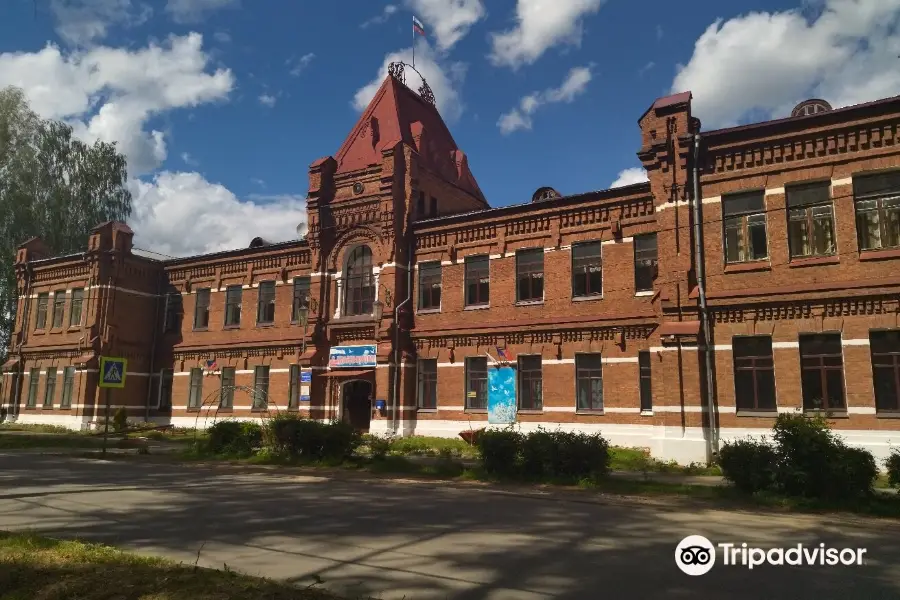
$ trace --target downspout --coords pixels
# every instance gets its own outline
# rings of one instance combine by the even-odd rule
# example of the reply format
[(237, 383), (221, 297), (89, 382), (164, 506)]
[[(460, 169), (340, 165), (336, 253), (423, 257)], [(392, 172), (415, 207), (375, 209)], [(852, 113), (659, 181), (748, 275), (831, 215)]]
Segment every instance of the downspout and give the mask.
[(708, 307), (706, 295), (705, 260), (703, 249), (701, 220), (701, 198), (699, 182), (699, 158), (701, 137), (699, 131), (694, 134), (693, 187), (693, 210), (695, 253), (695, 262), (702, 323), (705, 362), (704, 367), (707, 389), (707, 405), (709, 433), (708, 446), (708, 457), (710, 461), (718, 455), (718, 437), (714, 421), (715, 416), (714, 405), (714, 384), (712, 368), (714, 358), (710, 330), (710, 324)]
[(400, 309), (409, 302), (412, 296), (412, 286), (413, 242), (411, 242), (408, 250), (407, 273), (407, 296), (402, 302), (396, 305), (394, 313), (394, 331), (395, 335), (394, 344), (394, 371), (392, 397), (393, 434), (396, 435), (400, 425), (400, 420), (398, 412), (399, 384), (399, 377), (401, 365), (400, 361), (402, 357), (399, 346), (400, 342), (400, 328), (399, 319)]
[(159, 318), (159, 304), (161, 295), (163, 275), (165, 271), (164, 266), (157, 278), (157, 293), (154, 302), (154, 322), (150, 355), (147, 395), (145, 405), (145, 422), (149, 422), (149, 417), (151, 398), (152, 387), (155, 365), (155, 355), (157, 342)]

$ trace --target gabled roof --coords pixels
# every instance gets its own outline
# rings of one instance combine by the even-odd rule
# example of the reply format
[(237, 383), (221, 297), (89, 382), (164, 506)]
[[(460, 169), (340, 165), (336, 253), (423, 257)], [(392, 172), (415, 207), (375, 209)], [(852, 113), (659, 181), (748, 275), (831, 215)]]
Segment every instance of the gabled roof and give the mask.
[(435, 107), (423, 100), (419, 95), (395, 78), (388, 75), (335, 156), (338, 173), (359, 170), (381, 162), (383, 150), (389, 149), (402, 141), (419, 152), (420, 163), (429, 170), (480, 199), (485, 199), (468, 166), (465, 154), (459, 149), (449, 130)]

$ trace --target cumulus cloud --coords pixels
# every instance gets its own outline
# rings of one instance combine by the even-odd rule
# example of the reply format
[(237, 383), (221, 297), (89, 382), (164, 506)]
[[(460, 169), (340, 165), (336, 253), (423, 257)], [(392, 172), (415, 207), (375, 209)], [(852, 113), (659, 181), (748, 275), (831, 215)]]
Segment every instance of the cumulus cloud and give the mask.
[(716, 19), (698, 39), (689, 63), (679, 67), (671, 91), (693, 91), (693, 111), (707, 127), (729, 126), (752, 119), (787, 116), (792, 106), (809, 97), (821, 97), (838, 107), (900, 94), (900, 71), (897, 67), (900, 53), (900, 0), (820, 0), (813, 15), (803, 11), (807, 6), (779, 12), (752, 12), (725, 21)]
[(558, 45), (580, 46), (583, 32), (583, 20), (589, 15), (598, 12), (605, 0), (555, 0), (551, 2), (544, 0), (517, 0), (515, 26), (509, 30), (491, 35), (492, 44), (491, 61), (498, 66), (508, 66), (515, 69), (535, 62), (549, 49)]
[(174, 36), (161, 44), (152, 43), (145, 48), (134, 50), (119, 48), (97, 47), (84, 52), (63, 53), (57, 46), (49, 45), (35, 53), (0, 53), (0, 87), (11, 85), (23, 88), (32, 108), (43, 117), (65, 121), (72, 125), (76, 135), (88, 141), (99, 140), (118, 143), (120, 149), (128, 158), (130, 174), (135, 175), (149, 172), (159, 167), (167, 155), (165, 133), (146, 129), (151, 118), (172, 110), (191, 107), (226, 98), (234, 86), (234, 78), (229, 69), (207, 72), (208, 57), (203, 51), (201, 34), (190, 34), (182, 37)]
[(314, 53), (308, 53), (298, 58), (294, 57), (291, 58), (286, 61), (286, 65), (288, 66), (290, 75), (296, 77), (298, 76), (306, 69), (316, 56)]
[(648, 181), (648, 175), (643, 167), (635, 167), (633, 168), (628, 168), (620, 171), (616, 179), (610, 184), (609, 188), (614, 188), (621, 187)]
[(423, 22), (426, 27), (427, 34), (435, 39), (439, 50), (443, 51), (448, 50), (468, 34), (471, 27), (486, 16), (486, 10), (482, 0), (407, 0), (407, 5)]
[[(466, 68), (464, 63), (447, 63), (440, 61), (433, 49), (425, 41), (418, 41), (416, 48), (416, 67), (424, 76), (435, 95), (437, 106), (444, 119), (451, 122), (459, 118), (464, 110), (459, 90), (465, 78)], [(387, 55), (373, 80), (358, 90), (353, 99), (353, 106), (360, 111), (366, 108), (383, 82), (388, 72), (388, 65), (393, 62), (401, 61), (412, 64), (412, 48), (407, 48)], [(421, 84), (421, 79), (415, 71), (406, 69), (406, 85), (416, 91)]]
[(240, 6), (240, 0), (168, 0), (165, 9), (176, 23), (196, 23), (202, 20), (208, 13), (225, 8), (232, 8)]
[(50, 11), (56, 23), (56, 31), (65, 42), (76, 45), (84, 45), (105, 38), (111, 26), (123, 26), (128, 27), (137, 26), (147, 21), (152, 14), (150, 6), (130, 0), (51, 0), (49, 6)]
[(588, 83), (592, 80), (591, 65), (571, 69), (563, 83), (559, 87), (531, 93), (521, 99), (518, 106), (501, 115), (497, 124), (502, 134), (506, 135), (518, 130), (530, 130), (532, 126), (532, 118), (535, 112), (543, 105), (562, 102), (569, 103), (586, 90)]
[(277, 99), (275, 96), (267, 94), (261, 94), (258, 99), (262, 105), (270, 108), (275, 106)]
[(243, 201), (221, 184), (209, 182), (197, 173), (173, 172), (165, 171), (158, 174), (150, 181), (133, 180), (130, 185), (134, 200), (134, 212), (128, 223), (135, 230), (135, 245), (170, 256), (185, 256), (246, 247), (253, 237), (260, 236), (273, 241), (282, 241), (296, 238), (296, 226), (306, 219), (305, 198), (301, 195), (255, 196)]
[(385, 23), (391, 16), (397, 12), (398, 8), (396, 5), (388, 4), (383, 9), (382, 13), (363, 22), (360, 26), (363, 29), (367, 28), (374, 25), (379, 25)]

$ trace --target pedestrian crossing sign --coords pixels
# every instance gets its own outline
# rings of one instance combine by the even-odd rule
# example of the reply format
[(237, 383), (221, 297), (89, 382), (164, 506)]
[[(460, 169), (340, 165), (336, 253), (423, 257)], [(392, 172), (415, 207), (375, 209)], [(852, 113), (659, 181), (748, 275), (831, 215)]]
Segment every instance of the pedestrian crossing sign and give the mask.
[(125, 388), (125, 383), (127, 360), (123, 358), (101, 357), (100, 362), (100, 378), (99, 387), (104, 388)]

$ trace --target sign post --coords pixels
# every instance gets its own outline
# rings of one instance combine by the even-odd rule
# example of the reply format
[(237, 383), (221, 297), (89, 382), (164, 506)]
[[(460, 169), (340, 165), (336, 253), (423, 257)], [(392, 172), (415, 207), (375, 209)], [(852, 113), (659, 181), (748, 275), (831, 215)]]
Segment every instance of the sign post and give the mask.
[(109, 423), (109, 414), (110, 410), (112, 389), (116, 388), (121, 389), (125, 387), (127, 360), (123, 358), (100, 357), (100, 379), (97, 387), (106, 389), (105, 408), (105, 419), (102, 452), (103, 456), (106, 456), (107, 450)]

